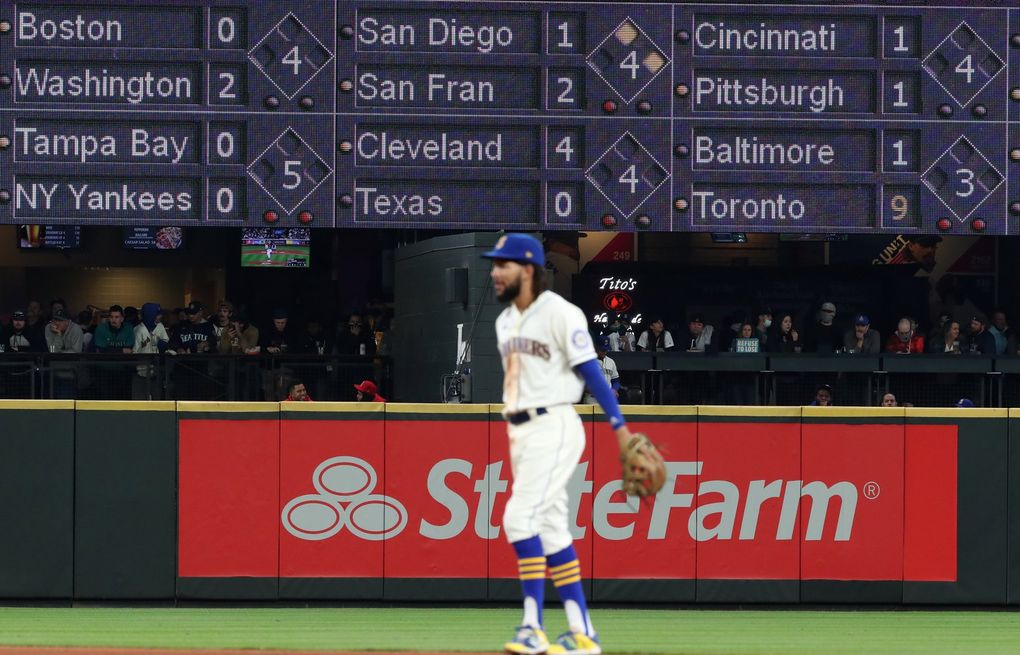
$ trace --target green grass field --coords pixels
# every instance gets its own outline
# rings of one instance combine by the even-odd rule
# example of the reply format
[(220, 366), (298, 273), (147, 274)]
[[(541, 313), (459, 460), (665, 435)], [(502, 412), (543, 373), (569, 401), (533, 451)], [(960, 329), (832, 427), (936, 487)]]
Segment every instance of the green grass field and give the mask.
[[(0, 645), (87, 646), (339, 650), (417, 650), (498, 652), (518, 619), (518, 611), (506, 609), (275, 608), (201, 609), (71, 608), (0, 608)], [(878, 611), (606, 610), (592, 612), (606, 653), (633, 653), (759, 655), (923, 654), (1012, 655), (1020, 652), (1020, 612)], [(545, 619), (552, 634), (564, 624), (562, 611), (549, 611)]]
[(257, 267), (261, 266), (274, 267), (287, 267), (289, 259), (299, 259), (304, 261), (306, 266), (309, 259), (309, 254), (307, 248), (302, 248), (282, 246), (274, 250), (269, 258), (267, 258), (265, 248), (257, 245), (242, 245), (241, 252), (241, 266), (246, 267)]

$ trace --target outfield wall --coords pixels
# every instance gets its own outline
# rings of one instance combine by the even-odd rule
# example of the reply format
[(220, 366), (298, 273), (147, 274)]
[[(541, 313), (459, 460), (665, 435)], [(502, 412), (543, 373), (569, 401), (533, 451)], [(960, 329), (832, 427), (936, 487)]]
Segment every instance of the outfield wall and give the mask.
[[(516, 563), (498, 525), (511, 486), (505, 428), (496, 405), (0, 401), (0, 592), (0, 599), (165, 600), (174, 599), (474, 601), (518, 599)], [(678, 602), (1020, 604), (1020, 446), (1020, 410), (987, 409), (720, 407), (626, 407), (631, 428), (649, 432), (668, 460), (670, 481), (654, 501), (642, 504), (619, 491), (617, 448), (610, 429), (597, 408), (578, 406), (590, 439), (571, 483), (571, 522), (589, 593), (596, 602)]]

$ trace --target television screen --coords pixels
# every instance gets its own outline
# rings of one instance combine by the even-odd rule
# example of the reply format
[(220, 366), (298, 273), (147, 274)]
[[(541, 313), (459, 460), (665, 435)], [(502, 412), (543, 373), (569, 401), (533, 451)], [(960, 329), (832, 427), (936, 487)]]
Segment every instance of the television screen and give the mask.
[(245, 228), (242, 233), (241, 263), (242, 267), (309, 267), (310, 249), (311, 229), (307, 228)]
[(125, 248), (140, 250), (176, 250), (184, 247), (184, 237), (183, 228), (179, 227), (123, 227), (123, 244)]
[(19, 225), (18, 230), (18, 247), (25, 249), (71, 249), (80, 247), (81, 226), (73, 225)]

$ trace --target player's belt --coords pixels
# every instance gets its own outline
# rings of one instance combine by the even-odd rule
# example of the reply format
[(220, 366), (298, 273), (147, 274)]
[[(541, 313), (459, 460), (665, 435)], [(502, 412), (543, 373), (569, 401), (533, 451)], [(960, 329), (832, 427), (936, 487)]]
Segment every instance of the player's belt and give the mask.
[(513, 425), (519, 425), (525, 423), (534, 418), (548, 413), (547, 409), (543, 407), (539, 407), (508, 415), (506, 418), (509, 423)]

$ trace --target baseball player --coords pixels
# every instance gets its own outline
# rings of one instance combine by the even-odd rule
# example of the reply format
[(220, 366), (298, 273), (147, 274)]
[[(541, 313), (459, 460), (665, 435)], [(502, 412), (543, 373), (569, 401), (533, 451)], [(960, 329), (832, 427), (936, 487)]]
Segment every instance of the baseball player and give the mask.
[[(524, 600), (523, 621), (504, 650), (519, 655), (560, 654), (598, 655), (602, 651), (589, 615), (581, 583), (581, 571), (568, 526), (568, 499), (566, 486), (577, 465), (585, 445), (584, 427), (572, 404), (578, 401), (585, 384), (600, 403), (624, 451), (631, 437), (614, 394), (600, 369), (583, 311), (545, 287), (544, 251), (538, 240), (526, 234), (506, 234), (483, 256), (493, 260), (491, 276), (499, 301), (511, 303), (496, 320), (497, 341), (504, 367), (503, 416), (507, 419), (513, 487), (502, 519), (506, 536), (516, 552)], [(545, 579), (549, 574), (565, 608), (569, 629), (551, 645), (543, 629), (542, 614)]]

